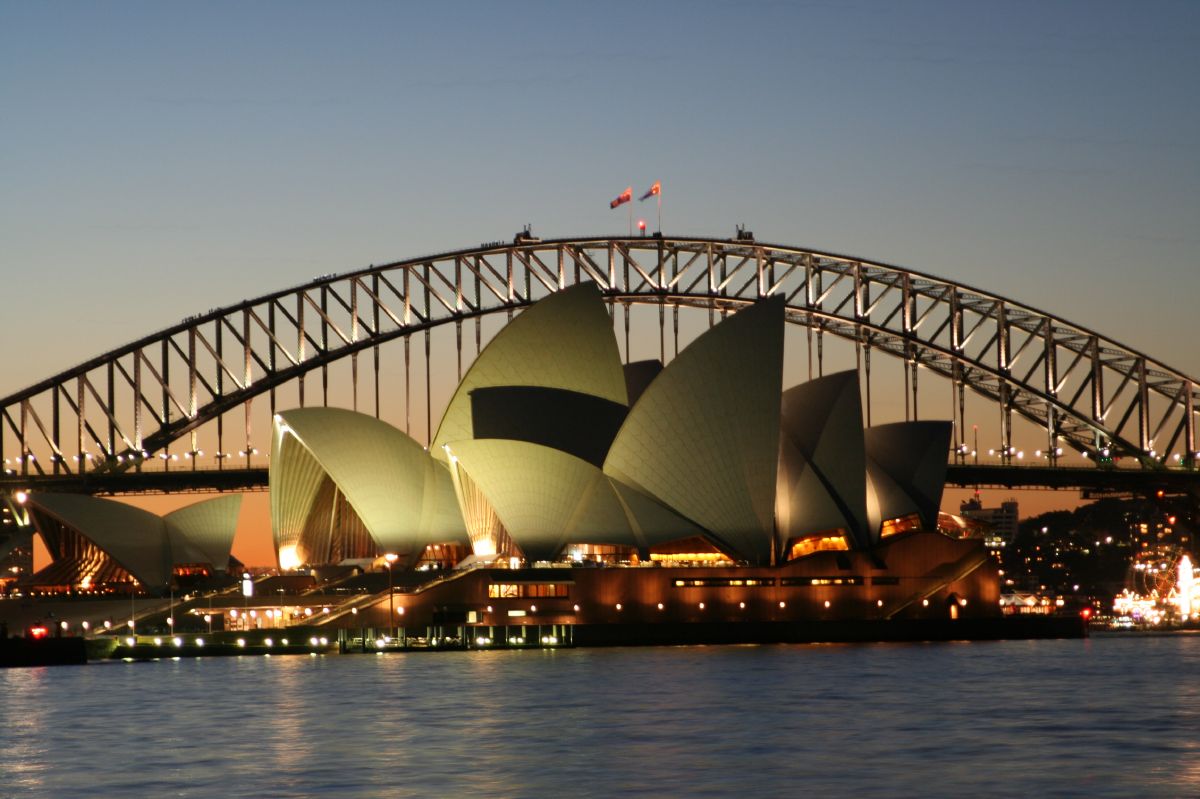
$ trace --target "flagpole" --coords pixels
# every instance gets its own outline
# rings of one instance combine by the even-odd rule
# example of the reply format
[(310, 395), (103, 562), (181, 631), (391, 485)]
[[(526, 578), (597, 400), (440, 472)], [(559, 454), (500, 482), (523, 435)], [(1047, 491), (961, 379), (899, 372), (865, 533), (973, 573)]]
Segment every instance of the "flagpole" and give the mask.
[(633, 223), (632, 204), (632, 195), (627, 203), (629, 207), (629, 237), (632, 238)]
[(658, 230), (661, 235), (663, 231), (661, 210), (662, 206), (662, 195), (661, 182), (657, 198), (658, 224)]

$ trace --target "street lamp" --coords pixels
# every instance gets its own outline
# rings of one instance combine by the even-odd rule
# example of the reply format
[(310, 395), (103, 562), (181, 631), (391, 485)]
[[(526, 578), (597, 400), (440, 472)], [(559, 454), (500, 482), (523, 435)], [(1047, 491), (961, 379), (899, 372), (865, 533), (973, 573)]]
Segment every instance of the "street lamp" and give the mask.
[(388, 588), (389, 610), (388, 614), (389, 626), (389, 636), (394, 637), (394, 608), (392, 570), (392, 566), (399, 556), (394, 553), (387, 553), (383, 556), (387, 567), (388, 575)]

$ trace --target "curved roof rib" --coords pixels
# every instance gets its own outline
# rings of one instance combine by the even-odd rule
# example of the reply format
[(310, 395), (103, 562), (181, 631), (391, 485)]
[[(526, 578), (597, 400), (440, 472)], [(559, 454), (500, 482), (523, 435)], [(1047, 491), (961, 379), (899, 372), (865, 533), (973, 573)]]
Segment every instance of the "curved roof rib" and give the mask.
[(321, 464), (298, 438), (285, 433), (288, 429), (278, 417), (273, 424), (271, 452), (268, 474), (272, 534), (277, 554), (286, 548), (294, 549), (301, 545), (305, 529), (315, 506), (324, 481), (328, 479)]
[[(272, 519), (277, 542), (302, 531), (304, 518), (315, 500), (324, 476), (328, 474), (382, 551), (395, 552), (414, 562), (428, 544), (449, 541), (466, 541), (466, 533), (448, 470), (405, 433), (371, 416), (336, 408), (301, 408), (277, 414), (275, 422), (279, 463), (271, 462), (272, 487), (278, 482), (281, 498), (272, 501), (273, 512), (278, 508), (280, 517)], [(291, 447), (288, 438), (300, 444), (304, 454)]]
[(152, 513), (121, 502), (82, 495), (36, 492), (29, 499), (37, 509), (88, 539), (148, 589), (166, 588), (171, 575), (172, 559), (163, 518)]
[(650, 500), (623, 486), (619, 491), (598, 467), (564, 452), (529, 442), (495, 439), (465, 440), (450, 446), (450, 454), (485, 495), (511, 537), (531, 561), (553, 559), (568, 542), (579, 542), (633, 546), (643, 550), (656, 542), (701, 534), (698, 528)]
[(783, 393), (782, 402), (776, 512), (780, 543), (785, 544), (792, 539), (836, 528), (846, 528), (856, 548), (868, 548), (873, 541), (868, 522), (862, 414), (857, 370), (850, 370), (833, 374), (792, 387)]
[(242, 494), (231, 494), (199, 502), (172, 512), (163, 517), (171, 547), (173, 563), (193, 562), (210, 563), (217, 571), (226, 571), (242, 503)]
[(774, 497), (778, 448), (783, 347), (784, 297), (774, 296), (753, 304), (704, 333), (678, 355), (647, 387), (616, 436), (604, 465), (605, 473), (655, 498), (717, 536), (744, 559), (766, 564), (771, 557), (774, 523)]
[(873, 496), (871, 526), (872, 534), (878, 536), (883, 521), (917, 513), (926, 529), (935, 530), (943, 492), (953, 424), (942, 421), (919, 421), (876, 426), (865, 430), (865, 439), (869, 490)]
[(499, 332), (477, 357), (452, 397), (431, 445), (433, 457), (445, 461), (442, 446), (473, 437), (470, 395), (475, 389), (500, 386), (521, 386), (563, 389), (604, 399), (623, 406), (627, 404), (625, 380), (611, 320), (595, 283), (584, 282), (551, 294), (523, 311)]

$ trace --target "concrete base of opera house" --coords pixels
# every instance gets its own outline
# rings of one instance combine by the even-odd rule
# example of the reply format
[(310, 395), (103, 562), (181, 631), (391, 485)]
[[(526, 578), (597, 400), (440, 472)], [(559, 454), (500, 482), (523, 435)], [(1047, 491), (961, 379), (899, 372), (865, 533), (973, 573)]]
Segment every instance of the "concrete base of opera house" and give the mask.
[[(937, 533), (913, 532), (887, 538), (872, 552), (822, 551), (776, 566), (609, 566), (560, 564), (528, 568), (477, 567), (459, 570), (399, 573), (392, 588), (321, 584), (293, 592), (281, 586), (249, 599), (230, 593), (139, 601), (135, 644), (127, 645), (121, 613), (132, 612), (132, 602), (44, 601), (29, 598), (5, 607), (60, 620), (63, 631), (75, 629), (90, 617), (93, 631), (105, 616), (114, 625), (110, 635), (86, 635), (90, 644), (104, 639), (112, 644), (105, 652), (89, 651), (89, 658), (126, 657), (137, 659), (191, 656), (591, 646), (967, 640), (1085, 637), (1087, 625), (1080, 617), (1003, 617), (1000, 612), (998, 569), (978, 539), (954, 539)], [(15, 615), (0, 606), (0, 618), (19, 630)]]
[(621, 623), (568, 626), (507, 628), (507, 634), (482, 626), (442, 628), (443, 637), (418, 637), (403, 629), (396, 638), (377, 630), (333, 630), (334, 638), (312, 636), (294, 627), (290, 637), (220, 633), (202, 638), (187, 636), (178, 641), (140, 638), (132, 645), (117, 637), (28, 640), (19, 637), (0, 640), (0, 666), (9, 667), (81, 664), (90, 661), (117, 659), (149, 661), (167, 658), (333, 654), (547, 648), (759, 644), (867, 643), (1083, 638), (1088, 634), (1087, 622), (1077, 615), (950, 619), (862, 620), (779, 622)]

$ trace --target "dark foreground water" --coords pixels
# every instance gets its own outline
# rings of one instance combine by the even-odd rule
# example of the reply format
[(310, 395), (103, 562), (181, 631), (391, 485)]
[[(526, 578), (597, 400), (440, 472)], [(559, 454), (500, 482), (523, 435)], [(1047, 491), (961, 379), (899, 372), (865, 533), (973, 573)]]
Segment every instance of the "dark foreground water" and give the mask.
[(1060, 641), (895, 645), (712, 647), (206, 659), (0, 671), (0, 796), (207, 797), (322, 796), (687, 796), (790, 797), (814, 793), (841, 796), (1200, 796), (1200, 636)]

